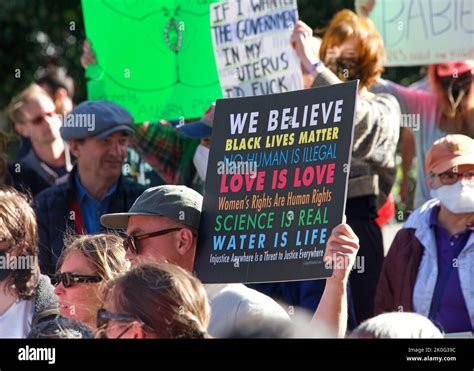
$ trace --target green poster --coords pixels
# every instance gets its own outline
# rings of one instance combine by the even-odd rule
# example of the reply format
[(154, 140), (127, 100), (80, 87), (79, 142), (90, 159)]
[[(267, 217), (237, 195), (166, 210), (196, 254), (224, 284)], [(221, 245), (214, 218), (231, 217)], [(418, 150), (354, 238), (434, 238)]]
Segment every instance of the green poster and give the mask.
[(222, 97), (211, 40), (209, 7), (217, 0), (82, 0), (82, 5), (87, 36), (96, 55), (97, 65), (89, 66), (85, 74), (88, 79), (88, 99), (93, 100), (111, 100), (126, 107), (133, 115), (137, 123), (162, 119), (196, 118), (201, 117), (215, 99)]

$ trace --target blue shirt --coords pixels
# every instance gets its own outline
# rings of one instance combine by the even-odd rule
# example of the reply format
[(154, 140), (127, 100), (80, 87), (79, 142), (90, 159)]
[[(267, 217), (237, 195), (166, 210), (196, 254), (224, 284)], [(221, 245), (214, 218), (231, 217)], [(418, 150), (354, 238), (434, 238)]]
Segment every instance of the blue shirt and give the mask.
[[(458, 332), (472, 331), (470, 317), (461, 288), (458, 267), (454, 265), (442, 295), (438, 311), (434, 318), (434, 322), (440, 324), (443, 331), (447, 333)], [(436, 238), (438, 262), (438, 276), (433, 297), (439, 295), (440, 285), (449, 268), (457, 257), (456, 252), (462, 250), (466, 245), (471, 233), (469, 227), (457, 234), (450, 236), (449, 232), (439, 223), (438, 216), (440, 209), (439, 205), (432, 209), (430, 217), (430, 226), (433, 230)]]
[(100, 217), (107, 212), (112, 195), (117, 190), (117, 183), (114, 183), (107, 191), (103, 198), (99, 201), (90, 195), (81, 183), (77, 172), (75, 175), (75, 183), (77, 191), (77, 198), (80, 207), (83, 224), (88, 234), (94, 234), (103, 231), (104, 229), (100, 222)]

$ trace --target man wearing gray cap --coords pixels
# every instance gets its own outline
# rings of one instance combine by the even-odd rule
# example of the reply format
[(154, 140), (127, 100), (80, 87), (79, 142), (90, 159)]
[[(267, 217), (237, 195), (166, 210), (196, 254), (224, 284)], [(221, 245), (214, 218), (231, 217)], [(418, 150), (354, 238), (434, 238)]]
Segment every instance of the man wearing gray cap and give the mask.
[(52, 187), (40, 193), (33, 201), (38, 220), (40, 241), (40, 266), (43, 274), (54, 274), (58, 258), (63, 248), (64, 232), (71, 231), (81, 234), (94, 234), (104, 230), (99, 221), (100, 216), (108, 212), (126, 211), (143, 191), (143, 187), (121, 177), (122, 166), (127, 152), (128, 134), (133, 133), (133, 119), (129, 112), (119, 105), (106, 101), (86, 101), (77, 106), (73, 111), (64, 118), (61, 135), (68, 143), (72, 153), (78, 160), (70, 175), (67, 183)]
[[(128, 258), (134, 266), (141, 262), (164, 261), (172, 263), (192, 272), (196, 253), (198, 232), (203, 198), (199, 193), (185, 186), (165, 185), (148, 189), (137, 199), (128, 212), (122, 213), (106, 214), (101, 217), (102, 224), (107, 228), (127, 230), (127, 237), (124, 244)], [(208, 330), (213, 337), (246, 337), (263, 335), (271, 327), (276, 335), (281, 334), (288, 328), (289, 317), (282, 307), (269, 297), (242, 284), (213, 284), (205, 285), (211, 307), (211, 319)], [(335, 269), (334, 277), (327, 280), (325, 292), (314, 318), (324, 336), (344, 336), (347, 319), (347, 300), (345, 292), (348, 277), (358, 246), (358, 241), (349, 226), (341, 225), (335, 228), (327, 245), (326, 253), (330, 256), (346, 255), (351, 263), (341, 269)]]

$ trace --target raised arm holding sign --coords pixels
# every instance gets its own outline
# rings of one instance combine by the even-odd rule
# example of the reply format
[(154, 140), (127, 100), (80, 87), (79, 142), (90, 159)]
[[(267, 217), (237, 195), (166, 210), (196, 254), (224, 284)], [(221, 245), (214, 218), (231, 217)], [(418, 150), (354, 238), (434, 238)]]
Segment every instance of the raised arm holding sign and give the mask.
[(383, 205), (391, 189), (395, 179), (395, 153), (400, 129), (400, 107), (395, 97), (389, 94), (371, 94), (368, 89), (377, 81), (383, 71), (384, 52), (382, 39), (369, 19), (358, 16), (349, 10), (342, 10), (334, 15), (322, 39), (319, 55), (315, 55), (311, 47), (312, 29), (299, 20), (296, 26), (291, 39), (301, 62), (314, 77), (313, 86), (317, 87), (338, 84), (344, 81), (359, 80), (358, 99), (355, 112), (354, 135), (350, 168), (346, 213), (349, 224), (361, 240), (360, 260), (358, 265), (361, 269), (351, 274), (350, 281), (356, 315), (359, 322), (373, 315), (373, 300), (383, 259), (383, 242), (380, 228), (375, 221), (378, 209)]

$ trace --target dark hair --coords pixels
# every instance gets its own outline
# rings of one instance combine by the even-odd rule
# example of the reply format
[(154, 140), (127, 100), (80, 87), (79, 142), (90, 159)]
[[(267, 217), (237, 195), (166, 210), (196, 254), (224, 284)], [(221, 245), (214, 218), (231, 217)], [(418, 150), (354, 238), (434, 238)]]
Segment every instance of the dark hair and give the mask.
[(50, 89), (52, 94), (56, 93), (59, 88), (64, 88), (67, 92), (69, 97), (72, 99), (74, 95), (74, 80), (67, 74), (67, 70), (63, 67), (53, 66), (52, 65), (45, 68), (41, 69), (36, 72), (36, 76), (35, 83), (41, 86), (46, 86)]
[(28, 339), (51, 339), (92, 338), (94, 337), (91, 329), (81, 322), (69, 319), (58, 315), (57, 317), (43, 321), (33, 326), (27, 336)]
[(117, 311), (124, 314), (130, 314), (142, 322), (144, 331), (153, 337), (164, 338), (208, 338), (207, 329), (210, 318), (210, 308), (204, 287), (199, 280), (177, 265), (164, 263), (139, 265), (110, 283), (107, 299), (114, 303)]
[(4, 183), (8, 172), (8, 166), (6, 157), (7, 147), (9, 139), (8, 135), (2, 131), (0, 131), (0, 186)]
[(33, 265), (28, 269), (14, 269), (8, 279), (6, 287), (11, 293), (17, 295), (20, 300), (26, 300), (30, 299), (35, 295), (36, 289), (40, 274), (38, 260), (38, 229), (35, 214), (31, 206), (27, 195), (21, 193), (12, 188), (7, 188), (0, 189), (0, 218), (4, 227), (1, 232), (12, 241), (10, 245), (12, 247), (8, 251), (16, 256), (23, 257), (29, 257)]

